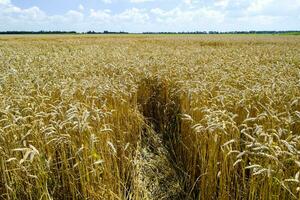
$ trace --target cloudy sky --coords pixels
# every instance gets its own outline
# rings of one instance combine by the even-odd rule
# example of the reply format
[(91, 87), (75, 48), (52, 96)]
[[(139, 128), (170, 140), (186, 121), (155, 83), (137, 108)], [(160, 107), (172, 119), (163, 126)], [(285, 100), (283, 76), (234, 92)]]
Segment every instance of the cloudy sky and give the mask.
[(300, 30), (300, 0), (47, 0), (0, 0), (0, 31), (15, 30), (65, 30), (86, 31), (90, 30), (101, 31), (105, 30), (116, 31), (142, 32), (143, 31), (203, 31), (212, 30), (223, 31), (240, 30)]

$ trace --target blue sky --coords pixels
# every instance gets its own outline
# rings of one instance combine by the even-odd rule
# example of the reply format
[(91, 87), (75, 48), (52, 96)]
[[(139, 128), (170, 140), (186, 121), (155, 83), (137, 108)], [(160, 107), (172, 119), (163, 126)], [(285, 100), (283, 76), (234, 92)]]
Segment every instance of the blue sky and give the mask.
[(300, 0), (192, 0), (53, 0), (49, 1), (41, 0), (0, 0), (0, 31), (15, 30), (64, 30), (87, 31), (91, 30), (100, 31), (104, 30), (137, 32), (148, 31), (200, 31), (215, 30), (220, 31), (243, 30), (300, 30)]

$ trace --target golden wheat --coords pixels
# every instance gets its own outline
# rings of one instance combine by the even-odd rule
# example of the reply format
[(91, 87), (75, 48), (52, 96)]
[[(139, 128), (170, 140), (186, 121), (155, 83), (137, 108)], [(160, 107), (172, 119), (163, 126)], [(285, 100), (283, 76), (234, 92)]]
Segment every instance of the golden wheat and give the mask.
[(111, 36), (17, 37), (0, 37), (0, 199), (221, 199), (300, 199), (300, 66), (300, 38), (296, 36), (219, 36)]

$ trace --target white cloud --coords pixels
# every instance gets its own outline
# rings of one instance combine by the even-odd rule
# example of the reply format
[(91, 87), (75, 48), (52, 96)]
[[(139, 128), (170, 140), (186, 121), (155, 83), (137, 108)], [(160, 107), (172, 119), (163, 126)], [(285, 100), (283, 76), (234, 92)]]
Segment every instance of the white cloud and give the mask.
[(82, 21), (84, 18), (84, 16), (81, 12), (73, 10), (68, 11), (65, 15), (65, 18), (68, 19), (72, 19), (72, 21)]
[[(267, 17), (271, 19), (278, 19), (279, 17), (286, 20), (285, 24), (289, 22), (287, 21), (293, 21), (294, 23), (295, 18), (300, 12), (300, 0), (287, 0), (283, 1), (279, 0), (266, 0), (262, 1), (258, 0), (253, 0), (255, 1), (250, 2), (243, 12), (243, 15), (239, 17), (251, 17), (256, 18), (254, 17), (262, 16)], [(300, 22), (299, 22), (295, 24), (299, 24)], [(275, 20), (271, 20), (272, 22)]]
[(225, 8), (229, 5), (230, 0), (215, 0), (214, 5), (215, 6)]
[(28, 19), (37, 20), (43, 20), (46, 16), (46, 15), (43, 11), (38, 8), (39, 7), (33, 6), (35, 7), (30, 7), (32, 8), (22, 10), (22, 14), (28, 18)]
[(90, 9), (90, 17), (95, 20), (96, 23), (108, 23), (112, 22), (117, 23), (122, 23), (129, 22), (134, 24), (139, 23), (146, 23), (148, 19), (149, 21), (149, 16), (144, 9), (130, 8), (132, 9), (128, 9), (120, 13), (116, 14), (112, 14), (110, 10), (100, 10), (96, 11), (92, 9), (91, 11)]
[(251, 16), (253, 17), (245, 16), (241, 17), (237, 19), (237, 20), (241, 22), (246, 23), (257, 26), (265, 26), (274, 24), (277, 21), (279, 21), (283, 18), (279, 17), (264, 15), (259, 15), (257, 16)]
[(223, 21), (224, 19), (224, 14), (216, 10), (214, 10), (208, 7), (202, 7), (194, 9), (183, 9), (179, 7), (170, 10), (163, 10), (159, 8), (153, 9), (151, 11), (157, 23), (162, 24), (166, 31), (168, 30), (172, 31), (176, 31), (195, 30), (206, 30), (211, 29), (216, 30)]
[(70, 24), (78, 23), (83, 21), (84, 17), (83, 13), (74, 10), (70, 10), (62, 15), (49, 15), (39, 8), (40, 7), (34, 6), (29, 8), (23, 9), (14, 5), (10, 3), (11, 4), (0, 4), (1, 7), (0, 12), (0, 31), (11, 30), (33, 30), (37, 31), (42, 30), (71, 30)]
[(112, 3), (112, 0), (101, 0), (103, 3), (110, 4)]
[(146, 10), (142, 9), (132, 8), (133, 9), (128, 9), (121, 13), (117, 15), (116, 16), (117, 20), (125, 21), (129, 22), (140, 23), (145, 23), (150, 19), (148, 14), (147, 14)]
[(207, 7), (202, 7), (197, 9), (187, 10), (182, 9), (178, 7), (177, 8), (170, 10), (163, 10), (159, 8), (153, 9), (150, 11), (157, 17), (161, 19), (160, 21), (164, 21), (168, 22), (172, 21), (177, 22), (183, 21), (196, 23), (204, 20), (205, 19), (210, 19), (215, 21), (216, 22), (222, 22), (224, 18), (224, 15), (220, 12)]
[(259, 12), (261, 11), (271, 4), (274, 0), (254, 0), (254, 2), (253, 0), (247, 9), (248, 12)]
[(96, 11), (93, 9), (91, 9), (90, 12), (90, 17), (98, 23), (110, 23), (112, 17), (111, 12), (110, 10), (100, 10)]
[(2, 13), (6, 14), (21, 13), (22, 11), (22, 9), (18, 7), (14, 6), (8, 6), (2, 9)]
[(10, 0), (0, 0), (0, 6), (1, 4), (4, 5), (10, 4)]
[(184, 3), (190, 5), (193, 3), (193, 0), (183, 0)]
[(2, 14), (4, 14), (4, 16), (16, 18), (26, 19), (31, 20), (43, 20), (46, 16), (46, 14), (41, 10), (37, 7), (36, 6), (26, 9), (22, 9), (13, 5), (9, 4), (7, 4), (2, 10)]
[[(181, 0), (172, 8), (166, 9), (149, 7), (146, 9), (141, 5), (137, 5), (136, 8), (130, 8), (130, 3), (140, 3), (153, 0), (127, 0), (127, 9), (120, 11), (104, 9), (91, 9), (88, 11), (81, 3), (76, 10), (70, 10), (64, 13), (57, 15), (50, 15), (36, 6), (26, 8), (22, 8), (15, 5), (9, 0), (0, 0), (0, 31), (11, 30), (67, 30), (86, 31), (90, 30), (101, 31), (105, 30), (118, 31), (122, 30), (127, 31), (168, 31), (223, 30), (266, 30), (299, 29), (300, 25), (299, 15), (300, 11), (300, 0), (287, 0), (283, 1), (279, 0), (215, 0), (210, 2), (202, 0)], [(108, 3), (117, 2), (117, 0), (99, 0)]]
[(84, 7), (81, 3), (78, 7), (78, 10), (83, 11), (84, 11), (85, 8)]
[(154, 1), (155, 0), (130, 0), (131, 3), (142, 3)]

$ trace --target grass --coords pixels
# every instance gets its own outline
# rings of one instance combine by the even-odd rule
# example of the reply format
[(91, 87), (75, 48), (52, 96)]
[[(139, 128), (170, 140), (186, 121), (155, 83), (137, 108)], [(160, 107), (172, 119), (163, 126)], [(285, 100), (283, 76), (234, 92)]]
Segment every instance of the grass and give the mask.
[(300, 145), (300, 115), (299, 54), (300, 38), (287, 36), (222, 36), (208, 35), (196, 37), (192, 36), (110, 36), (65, 36), (0, 37), (0, 128), (0, 199), (188, 199), (300, 199), (300, 193)]

